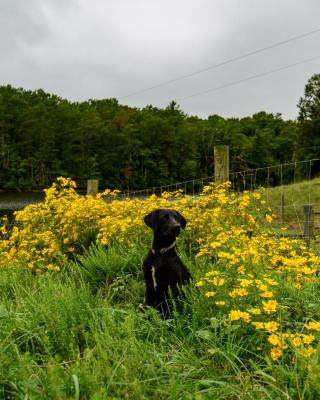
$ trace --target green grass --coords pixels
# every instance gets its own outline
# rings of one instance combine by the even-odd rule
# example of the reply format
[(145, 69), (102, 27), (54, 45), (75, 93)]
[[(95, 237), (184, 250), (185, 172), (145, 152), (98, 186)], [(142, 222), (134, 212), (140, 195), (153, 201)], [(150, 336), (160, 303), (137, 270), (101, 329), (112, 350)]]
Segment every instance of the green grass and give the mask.
[[(303, 208), (304, 204), (314, 204), (314, 210), (318, 212), (320, 211), (320, 178), (314, 178), (316, 179), (296, 183), (288, 185), (279, 186), (274, 188), (268, 188), (265, 193), (266, 199), (268, 203), (277, 215), (280, 222), (281, 218), (282, 213), (284, 223), (298, 230), (303, 230)], [(320, 216), (315, 218), (316, 224), (320, 225)], [(285, 203), (282, 203), (282, 195)]]
[[(176, 313), (171, 320), (162, 320), (153, 309), (142, 314), (138, 306), (143, 301), (144, 285), (141, 269), (144, 250), (139, 248), (132, 249), (92, 247), (86, 254), (70, 265), (68, 270), (61, 273), (33, 276), (29, 271), (7, 268), (0, 271), (0, 398), (7, 399), (157, 399), (220, 399), (316, 399), (320, 395), (318, 363), (310, 365), (308, 374), (295, 370), (294, 366), (286, 362), (273, 364), (256, 354), (258, 335), (244, 335), (240, 325), (225, 327), (223, 314), (215, 314), (210, 303), (198, 290), (191, 288), (186, 292), (186, 305), (183, 313)], [(184, 260), (195, 277), (199, 277), (208, 266), (182, 254)]]

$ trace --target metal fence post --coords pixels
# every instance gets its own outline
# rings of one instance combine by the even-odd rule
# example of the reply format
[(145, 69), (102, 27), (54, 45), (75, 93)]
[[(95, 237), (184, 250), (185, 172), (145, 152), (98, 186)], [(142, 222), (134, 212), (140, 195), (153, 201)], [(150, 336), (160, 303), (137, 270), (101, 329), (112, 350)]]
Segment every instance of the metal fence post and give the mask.
[(304, 238), (308, 246), (310, 245), (310, 242), (313, 236), (314, 224), (314, 220), (313, 205), (311, 204), (306, 204), (303, 206), (304, 210)]
[(284, 215), (285, 205), (285, 201), (284, 194), (281, 194), (280, 212), (280, 223), (283, 224), (284, 222)]

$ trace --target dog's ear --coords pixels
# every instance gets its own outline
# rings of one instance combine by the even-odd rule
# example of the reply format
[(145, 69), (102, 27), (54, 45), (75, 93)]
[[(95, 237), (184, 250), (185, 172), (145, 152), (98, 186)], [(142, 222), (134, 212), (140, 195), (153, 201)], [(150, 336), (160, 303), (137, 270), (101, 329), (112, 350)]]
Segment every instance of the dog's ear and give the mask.
[(182, 229), (185, 229), (187, 222), (187, 221), (184, 217), (183, 215), (178, 212), (177, 212), (179, 216), (180, 222), (180, 226), (181, 224)]
[(151, 229), (155, 230), (157, 226), (157, 222), (158, 212), (160, 210), (155, 210), (144, 217), (144, 221), (146, 225), (150, 227)]

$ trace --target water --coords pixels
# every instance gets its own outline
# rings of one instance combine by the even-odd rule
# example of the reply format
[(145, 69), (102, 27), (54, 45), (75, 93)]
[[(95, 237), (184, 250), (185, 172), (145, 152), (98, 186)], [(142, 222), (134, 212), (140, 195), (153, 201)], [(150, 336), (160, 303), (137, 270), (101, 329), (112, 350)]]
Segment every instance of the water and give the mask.
[(0, 216), (7, 215), (10, 217), (12, 216), (14, 211), (23, 209), (26, 206), (30, 204), (35, 204), (40, 202), (44, 200), (44, 192), (21, 192), (23, 193), (15, 192), (0, 192)]

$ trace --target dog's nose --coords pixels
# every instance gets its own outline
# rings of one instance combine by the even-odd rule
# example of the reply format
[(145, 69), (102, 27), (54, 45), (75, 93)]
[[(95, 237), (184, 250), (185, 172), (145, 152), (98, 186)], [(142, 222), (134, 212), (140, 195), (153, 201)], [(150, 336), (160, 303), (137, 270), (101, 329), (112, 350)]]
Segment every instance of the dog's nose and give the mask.
[(174, 234), (178, 235), (180, 232), (180, 226), (181, 225), (177, 224), (173, 226), (173, 230)]

